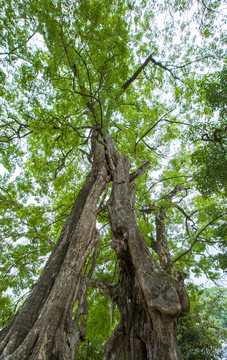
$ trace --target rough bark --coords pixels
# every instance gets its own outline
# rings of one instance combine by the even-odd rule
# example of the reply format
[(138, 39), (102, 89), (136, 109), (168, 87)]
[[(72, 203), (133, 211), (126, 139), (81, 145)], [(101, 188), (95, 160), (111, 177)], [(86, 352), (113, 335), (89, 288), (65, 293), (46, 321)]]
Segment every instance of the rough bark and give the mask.
[[(145, 360), (182, 360), (176, 341), (176, 327), (178, 317), (187, 313), (189, 308), (189, 302), (183, 283), (183, 275), (175, 269), (170, 256), (164, 224), (164, 214), (160, 212), (156, 218), (157, 231), (156, 242), (156, 251), (159, 257), (159, 263), (152, 257), (136, 223), (134, 212), (134, 183), (136, 179), (147, 167), (147, 162), (130, 175), (130, 162), (128, 158), (120, 155), (116, 150), (109, 136), (104, 136), (105, 146), (94, 145), (93, 166), (80, 192), (58, 241), (39, 279), (25, 303), (8, 327), (4, 329), (0, 335), (0, 360), (75, 360), (75, 350), (80, 338), (84, 339), (87, 314), (86, 294), (88, 283), (92, 284), (88, 277), (83, 276), (83, 269), (86, 258), (98, 240), (98, 232), (96, 228), (97, 204), (101, 194), (107, 186), (111, 175), (113, 182), (111, 196), (108, 202), (108, 206), (112, 238), (112, 245), (119, 259), (120, 273), (118, 284), (114, 287), (104, 286), (97, 278), (93, 283), (115, 302), (120, 312), (120, 322), (106, 343), (105, 348), (104, 360), (132, 360), (136, 359)], [(73, 310), (76, 300), (78, 300), (77, 312), (73, 319)]]
[(174, 268), (170, 256), (165, 232), (161, 226), (163, 226), (163, 218), (157, 218), (160, 233), (157, 238), (159, 242), (158, 249), (160, 264), (152, 257), (136, 223), (134, 214), (133, 191), (130, 181), (130, 162), (128, 158), (120, 155), (116, 150), (109, 136), (105, 136), (105, 140), (108, 151), (109, 165), (112, 173), (113, 183), (111, 196), (108, 202), (108, 206), (112, 236), (112, 245), (118, 257), (120, 266), (120, 275), (118, 284), (111, 294), (120, 312), (120, 323), (106, 342), (104, 360), (131, 360), (135, 359), (148, 360), (183, 360), (178, 349), (176, 339), (176, 328), (178, 317), (188, 313), (189, 309), (189, 300), (183, 284), (184, 275)]
[[(86, 319), (87, 313), (86, 294), (88, 283), (88, 279), (82, 275), (85, 261), (98, 239), (98, 232), (96, 228), (96, 220), (97, 204), (101, 194), (107, 185), (108, 180), (104, 148), (98, 145), (93, 144), (93, 166), (80, 192), (50, 257), (39, 279), (22, 307), (8, 326), (0, 333), (0, 360), (11, 360), (71, 360), (75, 358), (75, 350), (80, 338), (84, 337)], [(79, 303), (77, 313), (73, 320), (73, 309), (77, 299)], [(83, 315), (83, 321), (79, 326), (79, 319)]]

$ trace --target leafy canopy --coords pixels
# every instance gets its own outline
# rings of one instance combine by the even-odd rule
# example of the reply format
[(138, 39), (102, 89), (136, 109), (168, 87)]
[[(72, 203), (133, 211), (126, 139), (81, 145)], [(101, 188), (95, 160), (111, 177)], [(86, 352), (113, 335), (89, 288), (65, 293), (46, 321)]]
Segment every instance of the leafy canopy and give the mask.
[[(144, 160), (149, 160), (151, 165), (147, 173), (137, 183), (135, 212), (140, 229), (148, 244), (155, 235), (155, 213), (163, 206), (166, 210), (166, 225), (171, 254), (178, 268), (190, 275), (199, 276), (204, 273), (213, 280), (218, 280), (221, 269), (226, 269), (225, 242), (225, 209), (224, 200), (226, 181), (223, 170), (225, 162), (226, 70), (224, 64), (224, 31), (223, 3), (219, 1), (152, 1), (97, 0), (75, 1), (63, 0), (33, 1), (5, 0), (0, 2), (2, 10), (0, 30), (1, 44), (0, 86), (1, 104), (1, 116), (0, 153), (3, 172), (0, 181), (1, 234), (0, 238), (1, 258), (0, 276), (2, 309), (1, 326), (8, 321), (12, 314), (10, 295), (17, 299), (30, 289), (42, 269), (43, 264), (50, 253), (90, 168), (90, 145), (91, 131), (95, 128), (112, 136), (119, 151), (131, 158), (132, 170), (137, 168)], [(116, 256), (110, 248), (111, 242), (107, 210), (99, 214), (100, 241), (95, 275), (110, 283), (117, 282), (118, 270)], [(101, 301), (100, 317), (106, 306), (106, 299)], [(91, 291), (90, 302), (98, 294)]]

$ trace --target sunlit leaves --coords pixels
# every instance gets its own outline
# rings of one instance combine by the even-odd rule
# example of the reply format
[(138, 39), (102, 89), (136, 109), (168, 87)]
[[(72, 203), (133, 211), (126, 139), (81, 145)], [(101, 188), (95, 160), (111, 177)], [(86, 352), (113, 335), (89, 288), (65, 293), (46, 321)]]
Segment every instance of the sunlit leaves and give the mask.
[[(161, 207), (167, 208), (165, 223), (172, 259), (176, 258), (185, 253), (176, 263), (176, 268), (199, 276), (204, 272), (215, 281), (227, 261), (224, 255), (225, 235), (224, 219), (223, 190), (226, 185), (225, 171), (225, 156), (226, 70), (223, 66), (222, 32), (219, 27), (222, 5), (217, 15), (218, 4), (214, 1), (200, 2), (180, 0), (164, 1), (100, 1), (96, 0), (76, 1), (5, 1), (0, 34), (2, 38), (0, 81), (2, 98), (1, 111), (1, 162), (7, 173), (1, 180), (1, 268), (2, 291), (13, 291), (17, 295), (31, 287), (58, 236), (90, 168), (91, 131), (98, 128), (101, 134), (110, 134), (120, 153), (131, 158), (131, 172), (146, 160), (150, 160), (150, 166), (146, 173), (138, 179), (135, 197), (135, 215), (140, 229), (149, 247), (151, 236), (156, 236), (155, 215)], [(98, 253), (94, 275), (108, 283), (115, 284), (118, 278), (118, 265), (115, 253), (111, 248), (111, 236), (106, 202), (110, 192), (110, 188), (96, 222), (100, 232)], [(95, 290), (89, 290), (89, 305), (92, 316), (88, 321), (88, 339), (96, 337), (94, 342), (99, 349), (106, 335), (111, 330), (111, 325), (102, 321), (109, 313), (109, 302)], [(156, 62), (149, 62), (127, 89), (124, 85), (151, 54)], [(88, 356), (90, 349), (88, 344), (81, 349), (80, 357)], [(89, 272), (93, 253), (86, 261), (85, 275)], [(171, 200), (168, 195), (175, 189), (184, 186)], [(1, 303), (7, 306), (9, 299), (5, 295)], [(101, 339), (94, 332), (99, 327)], [(103, 145), (101, 135), (98, 139)]]

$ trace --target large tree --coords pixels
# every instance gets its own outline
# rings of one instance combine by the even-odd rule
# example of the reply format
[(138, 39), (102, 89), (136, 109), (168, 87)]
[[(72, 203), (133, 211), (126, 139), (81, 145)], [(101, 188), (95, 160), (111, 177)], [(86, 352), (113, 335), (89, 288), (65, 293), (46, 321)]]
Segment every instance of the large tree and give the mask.
[[(202, 181), (194, 175), (198, 165), (195, 160), (206, 145), (206, 140), (212, 137), (213, 150), (218, 143), (214, 158), (220, 158), (225, 145), (225, 128), (222, 109), (226, 98), (219, 102), (221, 109), (213, 106), (215, 95), (203, 96), (202, 90), (208, 74), (218, 72), (223, 74), (223, 28), (222, 3), (214, 1), (140, 1), (43, 1), (6, 1), (2, 8), (0, 33), (2, 38), (1, 87), (1, 160), (4, 171), (1, 181), (1, 271), (2, 287), (1, 304), (9, 305), (9, 289), (18, 297), (30, 290), (22, 305), (0, 334), (0, 359), (14, 360), (31, 359), (74, 359), (78, 343), (86, 338), (86, 324), (89, 313), (88, 299), (92, 289), (99, 289), (119, 310), (119, 322), (104, 345), (104, 359), (182, 360), (177, 346), (176, 333), (178, 318), (189, 313), (189, 300), (183, 280), (193, 272), (199, 276), (202, 271), (215, 280), (219, 269), (224, 267), (223, 244), (225, 212), (223, 202), (225, 182), (219, 172), (210, 182), (219, 184), (210, 188), (210, 198), (205, 198), (197, 189), (205, 189)], [(215, 85), (224, 95), (224, 84), (214, 80)], [(5, 309), (4, 320), (11, 316)], [(216, 246), (218, 251), (210, 252)]]

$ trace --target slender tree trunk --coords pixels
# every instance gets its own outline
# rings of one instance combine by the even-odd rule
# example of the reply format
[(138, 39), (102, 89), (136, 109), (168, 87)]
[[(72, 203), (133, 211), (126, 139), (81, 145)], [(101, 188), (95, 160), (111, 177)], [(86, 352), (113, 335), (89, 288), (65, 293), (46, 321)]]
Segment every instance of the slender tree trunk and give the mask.
[[(0, 360), (70, 360), (75, 359), (75, 350), (80, 338), (84, 338), (87, 313), (86, 298), (88, 279), (83, 276), (83, 271), (85, 260), (98, 240), (98, 232), (96, 228), (97, 203), (108, 182), (107, 169), (104, 148), (93, 143), (93, 166), (80, 192), (51, 255), (39, 279), (22, 307), (8, 326), (0, 333)], [(73, 320), (73, 309), (77, 299), (79, 303), (77, 313)], [(80, 316), (84, 317), (82, 323), (78, 324)]]
[(105, 344), (104, 360), (181, 360), (182, 358), (177, 346), (176, 335), (176, 329), (178, 317), (187, 314), (189, 310), (189, 300), (183, 284), (184, 275), (174, 268), (169, 252), (165, 231), (161, 234), (161, 223), (158, 231), (161, 241), (158, 247), (160, 266), (152, 256), (137, 226), (134, 214), (134, 191), (129, 173), (130, 167), (129, 159), (120, 155), (116, 150), (109, 136), (105, 136), (105, 140), (108, 148), (108, 154), (113, 180), (112, 192), (108, 205), (112, 236), (112, 245), (118, 257), (120, 266), (120, 274), (119, 281), (116, 287), (112, 289), (110, 294), (117, 305), (120, 312), (120, 323)]

